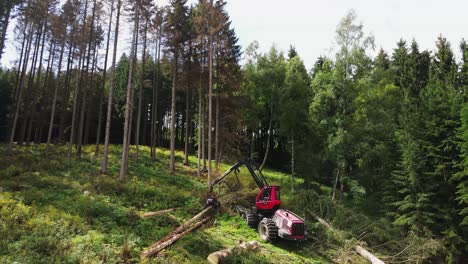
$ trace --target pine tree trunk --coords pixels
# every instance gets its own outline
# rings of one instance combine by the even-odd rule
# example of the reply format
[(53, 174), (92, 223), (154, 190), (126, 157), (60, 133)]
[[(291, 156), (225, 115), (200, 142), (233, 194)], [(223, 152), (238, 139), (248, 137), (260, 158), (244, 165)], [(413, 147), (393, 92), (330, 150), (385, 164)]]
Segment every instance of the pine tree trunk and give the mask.
[(87, 100), (87, 89), (84, 89), (83, 94), (83, 96), (81, 100), (81, 104), (78, 123), (78, 127), (77, 144), (77, 151), (76, 155), (78, 159), (81, 159), (82, 153), (83, 134), (84, 128), (84, 123), (86, 112), (85, 112)]
[[(42, 64), (45, 46), (46, 37), (47, 29), (47, 18), (43, 23), (42, 38), (41, 51), (40, 51), (38, 67), (37, 76), (35, 84), (35, 90), (39, 90), (40, 86), (41, 75), (42, 69)], [(37, 123), (38, 115), (38, 114), (36, 110), (36, 100), (37, 99), (33, 98), (31, 104), (31, 108), (32, 114), (29, 127), (27, 134), (27, 140), (28, 144), (32, 141), (32, 137), (31, 139), (33, 128), (33, 122), (36, 121), (36, 126), (38, 126), (38, 121)]]
[(151, 145), (151, 157), (153, 161), (156, 159), (156, 146), (158, 142), (159, 129), (158, 122), (158, 88), (159, 84), (160, 64), (161, 37), (162, 32), (161, 29), (161, 24), (158, 30), (158, 37), (155, 57), (156, 55), (156, 71), (154, 75), (155, 77), (153, 87), (152, 114), (152, 124), (151, 122), (152, 129), (151, 136), (152, 140)]
[(270, 146), (271, 131), (272, 127), (272, 114), (273, 110), (272, 109), (272, 105), (270, 108), (270, 117), (268, 130), (267, 141), (264, 158), (262, 163), (259, 169), (260, 171), (263, 170), (264, 167), (266, 163), (268, 157)]
[(45, 151), (45, 155), (48, 156), (49, 147), (51, 139), (55, 114), (56, 102), (57, 100), (58, 88), (60, 84), (60, 76), (62, 63), (64, 50), (65, 46), (65, 41), (64, 41), (61, 48), (59, 62), (57, 73), (57, 81), (55, 85), (54, 94), (52, 105), (51, 115), (50, 117), (48, 133)]
[(84, 134), (83, 137), (83, 145), (88, 145), (89, 141), (89, 135), (91, 124), (91, 115), (94, 109), (90, 106), (86, 108), (87, 110), (85, 114)]
[(208, 99), (209, 103), (208, 110), (208, 185), (210, 185), (212, 181), (212, 161), (211, 163), (212, 155), (212, 126), (213, 128), (212, 119), (212, 95), (213, 91), (212, 91), (213, 59), (213, 36), (211, 35), (209, 39), (209, 92)]
[[(25, 100), (25, 105), (26, 115), (23, 121), (23, 125), (22, 127), (20, 140), (22, 146), (23, 143), (25, 139), (28, 146), (30, 138), (28, 134), (30, 134), (32, 123), (33, 117), (34, 119), (33, 113), (34, 103), (33, 103), (35, 99), (33, 95), (33, 88), (34, 78), (36, 74), (36, 69), (41, 43), (43, 28), (41, 23), (39, 27), (39, 30), (36, 37), (35, 46), (32, 60), (32, 64), (30, 70), (28, 85), (28, 97), (24, 98), (30, 100)], [(29, 120), (29, 126), (27, 125)], [(30, 128), (27, 131), (26, 128)]]
[[(23, 35), (23, 39), (21, 47), (21, 54), (18, 63), (15, 81), (14, 93), (13, 102), (17, 102), (18, 100), (20, 78), (22, 74), (23, 65), (26, 63), (27, 59), (25, 55), (25, 53), (28, 43), (27, 25), (25, 25), (24, 28), (22, 35)], [(8, 123), (7, 132), (7, 136), (10, 136), (12, 133), (14, 114), (13, 116), (9, 118)]]
[(189, 49), (189, 56), (188, 79), (186, 89), (186, 117), (185, 122), (186, 126), (185, 131), (185, 142), (184, 150), (185, 154), (184, 161), (184, 165), (188, 166), (189, 164), (189, 158), (188, 160), (189, 152), (190, 136), (191, 120), (190, 116), (191, 114), (190, 103), (191, 81), (191, 76), (192, 72), (191, 65), (192, 47), (190, 42)]
[(141, 117), (142, 99), (143, 87), (145, 68), (146, 49), (147, 39), (148, 18), (146, 18), (145, 26), (144, 31), (144, 39), (142, 55), (142, 66), (140, 84), (139, 94), (138, 111), (137, 117), (136, 132), (135, 138), (136, 152), (136, 160), (138, 160), (139, 154), (139, 143), (140, 135)]
[(21, 51), (20, 58), (18, 62), (17, 71), (15, 81), (14, 100), (15, 101), (17, 100), (18, 96), (19, 89), (18, 88), (20, 78), (22, 71), (22, 67), (26, 61), (27, 60), (25, 54), (25, 48), (27, 45), (28, 40), (26, 30), (27, 26), (25, 26), (25, 29), (23, 33), (23, 39), (21, 47)]
[[(107, 109), (106, 119), (105, 142), (104, 141), (103, 159), (101, 169), (101, 173), (107, 173), (107, 167), (109, 146), (110, 136), (110, 131), (112, 114), (113, 98), (113, 94), (115, 75), (115, 69), (117, 52), (119, 29), (120, 16), (122, 1), (118, 0), (117, 7), (117, 12), (115, 30), (113, 55), (111, 75), (110, 78), (109, 91)], [(112, 21), (112, 15), (109, 21), (110, 25)], [(112, 10), (113, 8), (114, 1), (112, 1)]]
[[(82, 101), (81, 111), (79, 123), (78, 139), (77, 158), (80, 159), (82, 155), (82, 143), (83, 141), (85, 110), (87, 102), (87, 93), (90, 87), (89, 73), (91, 56), (92, 44), (94, 29), (94, 24), (96, 5), (96, 0), (93, 0), (93, 7), (91, 21), (88, 44), (88, 47), (86, 59), (86, 72), (85, 70), (86, 88), (88, 88), (84, 90), (84, 95)], [(86, 14), (85, 17), (86, 19)]]
[(98, 117), (98, 121), (96, 135), (95, 151), (94, 156), (96, 158), (99, 156), (100, 140), (102, 132), (102, 122), (103, 108), (104, 92), (104, 88), (100, 93), (99, 103), (98, 107), (99, 107)]
[(134, 22), (133, 36), (131, 50), (129, 73), (128, 77), (127, 90), (126, 101), (125, 114), (124, 133), (123, 137), (122, 156), (120, 172), (119, 178), (120, 182), (125, 182), (126, 176), (128, 169), (128, 163), (129, 141), (130, 129), (131, 123), (130, 119), (131, 115), (132, 100), (133, 78), (133, 73), (135, 65), (136, 57), (136, 48), (138, 27), (139, 7), (138, 3), (136, 5), (135, 16), (136, 18)]
[[(75, 98), (73, 106), (72, 121), (70, 135), (70, 142), (68, 147), (68, 151), (67, 158), (68, 165), (70, 165), (71, 161), (72, 150), (73, 140), (75, 140), (75, 125), (77, 116), (78, 100), (78, 96), (80, 88), (81, 84), (82, 86), (82, 81), (84, 69), (84, 61), (83, 56), (85, 51), (81, 51), (80, 54), (79, 64), (78, 64), (80, 71), (80, 75), (78, 79), (77, 84), (75, 91)], [(83, 27), (85, 26), (86, 22), (87, 14), (88, 0), (86, 0), (85, 3), (83, 19), (83, 24), (82, 22)], [(81, 156), (81, 153), (78, 153), (78, 150), (82, 150), (77, 145), (77, 157)], [(89, 55), (88, 58), (89, 60)]]
[(198, 93), (199, 91), (198, 98), (198, 133), (197, 154), (197, 177), (201, 176), (201, 163), (202, 139), (203, 127), (202, 129), (203, 124), (203, 120), (202, 95), (202, 83), (203, 69), (202, 60), (200, 60), (200, 69), (199, 86)]
[[(23, 87), (25, 82), (26, 74), (28, 68), (29, 58), (31, 50), (33, 39), (33, 28), (32, 24), (29, 28), (29, 31), (27, 39), (28, 39), (26, 46), (26, 50), (24, 58), (23, 67), (21, 75), (18, 86), (18, 95), (16, 101), (16, 107), (12, 125), (12, 129), (10, 131), (10, 138), (8, 150), (8, 154), (11, 155), (12, 153), (12, 146), (15, 135), (17, 123), (18, 122), (19, 112), (21, 107), (21, 103), (23, 99)], [(25, 31), (27, 27), (28, 26), (25, 26)]]
[(219, 143), (220, 133), (220, 107), (219, 103), (220, 99), (220, 94), (218, 93), (216, 97), (216, 127), (215, 132), (216, 130), (215, 141), (215, 171), (217, 175), (219, 173), (220, 153)]
[(188, 155), (189, 157), (189, 135), (190, 117), (189, 119), (190, 111), (190, 97), (189, 93), (190, 87), (189, 89), (190, 84), (190, 80), (189, 79), (186, 89), (186, 105), (185, 122), (185, 126), (184, 145), (184, 163), (182, 163), (186, 166), (190, 165), (189, 164)]
[(202, 171), (205, 172), (207, 171), (206, 158), (206, 99), (202, 101), (202, 156), (203, 166)]
[[(75, 132), (76, 116), (78, 101), (78, 97), (80, 85), (80, 81), (81, 77), (80, 76), (76, 81), (76, 85), (74, 93), (74, 100), (72, 114), (71, 126), (70, 131), (70, 135), (68, 147), (67, 160), (68, 166), (69, 164), (70, 166), (71, 162), (72, 149), (75, 138)], [(79, 62), (78, 64), (78, 68), (76, 69), (81, 69), (84, 62), (82, 54), (80, 54)], [(81, 72), (80, 75), (81, 76)]]
[[(114, 0), (112, 0), (111, 3), (110, 13), (109, 20), (107, 35), (106, 45), (106, 49), (104, 62), (103, 75), (103, 79), (101, 88), (102, 90), (100, 98), (99, 109), (98, 123), (98, 127), (96, 136), (95, 155), (96, 159), (99, 155), (99, 151), (101, 135), (103, 108), (103, 104), (105, 88), (107, 72), (107, 67), (109, 50), (110, 42), (110, 38), (112, 26), (112, 21), (114, 9)], [(109, 89), (112, 90), (112, 88)]]
[(67, 114), (67, 102), (70, 95), (71, 72), (71, 70), (73, 63), (73, 58), (72, 54), (74, 53), (75, 49), (75, 43), (73, 43), (73, 39), (75, 27), (74, 29), (74, 26), (71, 32), (71, 42), (68, 54), (67, 66), (65, 78), (65, 89), (66, 95), (63, 97), (68, 99), (62, 99), (62, 106), (59, 125), (59, 134), (58, 138), (59, 142), (65, 142), (65, 121)]
[(178, 49), (176, 48), (174, 53), (173, 72), (172, 88), (171, 107), (171, 117), (170, 140), (170, 174), (173, 175), (175, 171), (175, 141), (176, 133), (175, 129), (176, 123), (176, 83), (178, 67)]

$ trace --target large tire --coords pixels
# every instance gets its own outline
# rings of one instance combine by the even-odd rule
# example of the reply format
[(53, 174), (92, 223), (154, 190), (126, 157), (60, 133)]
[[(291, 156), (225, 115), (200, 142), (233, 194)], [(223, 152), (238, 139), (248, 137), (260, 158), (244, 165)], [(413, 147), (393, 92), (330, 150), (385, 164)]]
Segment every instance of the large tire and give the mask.
[(246, 212), (245, 217), (246, 222), (250, 227), (255, 228), (258, 226), (258, 218), (257, 214), (253, 213), (247, 213)]
[(278, 236), (278, 229), (276, 225), (271, 219), (267, 218), (263, 218), (263, 220), (259, 223), (258, 227), (258, 231), (260, 236), (263, 240), (268, 242), (272, 242), (276, 240)]

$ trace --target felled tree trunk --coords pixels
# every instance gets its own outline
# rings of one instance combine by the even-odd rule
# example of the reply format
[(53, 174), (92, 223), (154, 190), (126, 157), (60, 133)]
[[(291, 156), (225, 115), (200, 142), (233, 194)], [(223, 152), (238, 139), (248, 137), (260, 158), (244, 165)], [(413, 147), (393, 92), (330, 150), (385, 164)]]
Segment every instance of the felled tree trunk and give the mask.
[[(142, 252), (141, 257), (142, 259), (151, 257), (157, 255), (161, 251), (174, 243), (180, 238), (185, 235), (200, 227), (204, 224), (209, 221), (211, 217), (210, 215), (205, 217), (204, 216), (212, 210), (212, 206), (208, 206), (208, 207), (186, 222), (180, 226), (175, 230), (160, 240), (155, 243), (146, 251)], [(202, 218), (204, 217), (201, 221), (195, 222)], [(197, 222), (194, 224), (192, 223)]]
[(212, 264), (216, 264), (220, 263), (227, 257), (232, 255), (235, 248), (239, 248), (241, 250), (253, 249), (257, 249), (259, 247), (259, 243), (256, 241), (251, 241), (249, 242), (244, 242), (235, 247), (231, 247), (215, 252), (211, 253), (207, 258), (208, 262)]
[[(358, 254), (373, 264), (384, 264), (384, 262), (368, 251), (362, 247), (358, 245), (357, 244), (354, 248)], [(311, 215), (321, 224), (328, 229), (337, 233), (341, 233), (340, 231), (335, 229), (332, 225), (315, 214), (309, 210), (308, 210)]]
[(154, 244), (151, 248), (146, 251), (142, 253), (142, 258), (146, 258), (151, 257), (157, 254), (164, 249), (169, 246), (176, 242), (178, 239), (187, 234), (198, 228), (208, 221), (211, 217), (208, 216), (203, 219), (181, 233), (174, 233), (172, 234), (161, 242)]

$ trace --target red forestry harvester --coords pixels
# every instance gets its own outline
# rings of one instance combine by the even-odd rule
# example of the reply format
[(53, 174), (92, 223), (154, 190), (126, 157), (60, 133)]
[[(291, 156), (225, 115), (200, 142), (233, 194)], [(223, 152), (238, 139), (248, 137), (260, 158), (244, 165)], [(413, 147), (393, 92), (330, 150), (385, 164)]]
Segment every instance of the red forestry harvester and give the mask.
[(246, 166), (252, 177), (260, 190), (255, 199), (255, 206), (247, 207), (236, 205), (235, 209), (245, 220), (250, 227), (257, 229), (262, 239), (270, 242), (274, 241), (279, 237), (288, 240), (300, 241), (305, 240), (307, 236), (306, 227), (304, 220), (289, 210), (279, 209), (281, 203), (279, 186), (270, 186), (261, 172), (251, 159), (246, 158), (239, 161), (210, 184), (210, 193), (207, 201), (207, 205), (211, 205), (217, 207), (219, 203), (213, 193), (214, 186), (221, 183), (229, 175), (233, 172), (236, 176), (237, 184), (230, 189), (234, 191), (240, 189), (240, 182), (237, 176), (240, 166)]

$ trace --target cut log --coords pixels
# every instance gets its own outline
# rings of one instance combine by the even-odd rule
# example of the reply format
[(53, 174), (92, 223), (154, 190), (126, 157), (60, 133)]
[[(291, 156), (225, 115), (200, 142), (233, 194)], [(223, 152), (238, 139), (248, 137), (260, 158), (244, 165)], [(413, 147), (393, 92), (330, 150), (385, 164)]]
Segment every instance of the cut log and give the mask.
[(384, 262), (383, 261), (379, 259), (368, 251), (362, 247), (358, 245), (356, 245), (355, 248), (356, 252), (363, 257), (369, 261), (373, 264), (384, 264)]
[(211, 206), (209, 206), (206, 208), (198, 214), (180, 226), (173, 232), (178, 233), (179, 233), (186, 229), (187, 228), (194, 222), (199, 219), (206, 214), (212, 210), (214, 208)]
[(208, 206), (208, 207), (184, 223), (172, 232), (160, 240), (154, 243), (149, 249), (145, 251), (141, 254), (141, 259), (151, 257), (157, 254), (162, 250), (175, 242), (181, 237), (190, 232), (198, 228), (209, 220), (212, 216), (207, 216), (200, 221), (193, 224), (196, 221), (203, 217), (213, 209), (212, 206)]
[[(236, 247), (231, 247), (215, 252), (211, 253), (207, 258), (208, 262), (212, 264), (216, 264), (220, 263), (227, 257), (232, 255), (233, 253), (233, 249), (236, 248)], [(238, 248), (242, 250), (251, 249), (256, 249), (259, 247), (259, 243), (256, 241), (249, 241), (251, 242), (246, 242), (240, 243), (237, 247)]]
[[(358, 254), (373, 264), (384, 264), (384, 262), (371, 253), (369, 251), (358, 245), (357, 244), (354, 248)], [(320, 223), (328, 229), (341, 235), (342, 235), (340, 231), (336, 229), (329, 223), (312, 212), (313, 211), (308, 210), (309, 213)]]
[(164, 249), (169, 246), (176, 242), (178, 239), (203, 225), (204, 223), (208, 222), (211, 217), (212, 216), (207, 216), (209, 217), (206, 217), (202, 220), (196, 223), (191, 227), (180, 233), (172, 233), (170, 237), (167, 239), (158, 242), (154, 244), (151, 248), (146, 251), (142, 253), (141, 258), (146, 258), (151, 257), (157, 254)]
[(160, 215), (174, 211), (178, 209), (179, 208), (169, 208), (171, 209), (167, 209), (154, 212), (148, 212), (141, 215), (141, 218), (147, 218)]

